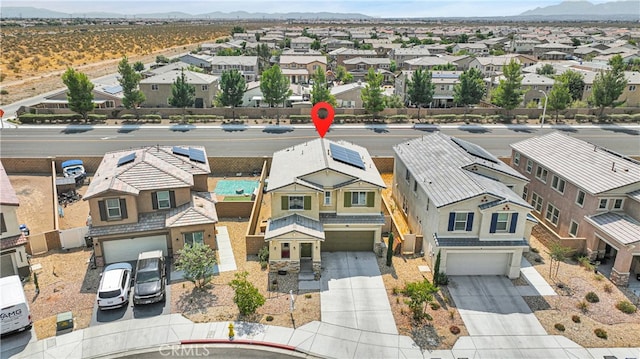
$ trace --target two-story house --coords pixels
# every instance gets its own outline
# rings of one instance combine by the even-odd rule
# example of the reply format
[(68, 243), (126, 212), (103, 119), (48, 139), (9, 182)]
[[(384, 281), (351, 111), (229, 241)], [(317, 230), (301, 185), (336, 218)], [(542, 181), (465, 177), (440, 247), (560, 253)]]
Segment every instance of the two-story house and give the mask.
[[(625, 106), (632, 107), (640, 106), (640, 72), (636, 71), (625, 71), (624, 74), (627, 84), (622, 93), (618, 98), (617, 101), (625, 101)], [(585, 72), (584, 76), (585, 87), (584, 88), (582, 100), (587, 102), (592, 95), (593, 89), (593, 83), (598, 73), (599, 72)]]
[(279, 64), (283, 73), (289, 80), (290, 84), (303, 84), (308, 83), (312, 76), (316, 71), (319, 68), (326, 73), (327, 63), (326, 57), (321, 55), (300, 56), (290, 55), (282, 55), (279, 60)]
[(475, 144), (437, 132), (436, 133), (411, 140), (394, 146), (394, 160), (393, 195), (398, 206), (405, 214), (412, 233), (423, 237), (422, 250), (428, 263), (434, 264), (437, 254), (441, 255), (440, 271), (450, 275), (505, 275), (511, 278), (519, 277), (522, 253), (528, 249), (528, 240), (535, 220), (528, 215), (532, 207), (520, 197), (527, 182), (526, 177)]
[(591, 259), (612, 264), (610, 278), (616, 285), (627, 285), (632, 273), (640, 274), (640, 162), (595, 145), (558, 132), (543, 135), (512, 144), (512, 167), (530, 180), (522, 197), (533, 205), (533, 213), (540, 221), (562, 244), (587, 253)]
[(216, 249), (216, 228), (217, 218), (215, 194), (208, 192), (207, 178), (211, 171), (204, 147), (153, 146), (136, 149), (110, 152), (105, 154), (83, 198), (88, 201), (92, 223), (88, 233), (92, 237), (98, 265), (135, 260), (140, 252), (152, 250), (162, 250), (165, 255), (173, 256), (186, 244), (203, 243)]
[(385, 185), (370, 156), (365, 148), (345, 142), (336, 142), (325, 139), (316, 139), (274, 153), (269, 176), (268, 188), (271, 204), (271, 217), (267, 222), (265, 240), (269, 248), (270, 271), (283, 270), (298, 272), (300, 267), (312, 269), (316, 274), (320, 272), (322, 251), (372, 251), (381, 243), (381, 229), (385, 221), (381, 211), (381, 192)]
[(0, 261), (0, 277), (19, 275), (22, 280), (30, 275), (30, 267), (25, 247), (27, 243), (27, 238), (24, 233), (20, 230), (17, 214), (17, 210), (19, 205), (19, 200), (12, 186), (5, 170), (0, 161)]
[(411, 59), (423, 57), (432, 56), (432, 54), (429, 49), (426, 45), (421, 45), (412, 47), (404, 48), (398, 48), (392, 49), (389, 55), (389, 59), (395, 61), (396, 65), (400, 68), (404, 67), (404, 62)]
[(213, 108), (218, 86), (219, 77), (196, 72), (183, 70), (174, 70), (146, 78), (140, 81), (139, 86), (146, 99), (142, 106), (147, 107), (169, 107), (169, 100), (172, 95), (172, 87), (177, 78), (181, 77), (183, 72), (187, 83), (195, 87), (195, 99), (193, 108)]
[[(435, 86), (431, 107), (453, 107), (454, 89), (455, 85), (459, 82), (459, 77), (462, 73), (462, 71), (431, 71), (432, 82)], [(395, 79), (395, 84), (394, 93), (403, 99), (404, 103), (411, 104), (407, 97), (408, 83), (413, 78), (414, 71), (402, 71)]]
[(388, 58), (354, 58), (344, 61), (345, 68), (353, 77), (354, 81), (364, 81), (369, 68), (373, 68), (377, 71), (385, 71), (386, 75), (385, 82), (387, 82), (393, 77), (389, 75), (390, 61)]
[(243, 76), (247, 82), (257, 81), (259, 71), (258, 60), (258, 56), (215, 56), (210, 60), (211, 66), (211, 74), (217, 76), (221, 76), (223, 72), (231, 70), (238, 70)]

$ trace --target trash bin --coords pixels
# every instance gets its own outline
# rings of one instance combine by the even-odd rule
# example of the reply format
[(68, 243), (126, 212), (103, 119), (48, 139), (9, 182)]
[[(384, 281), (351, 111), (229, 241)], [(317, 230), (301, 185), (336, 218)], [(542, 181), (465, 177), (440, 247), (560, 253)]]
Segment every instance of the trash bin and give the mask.
[(20, 231), (24, 233), (24, 235), (29, 236), (30, 232), (29, 228), (25, 225), (27, 224), (21, 224), (19, 227)]
[(84, 237), (85, 241), (85, 244), (87, 248), (92, 248), (93, 246), (93, 240), (92, 236), (88, 236), (88, 235)]
[(74, 324), (72, 312), (68, 311), (70, 312), (66, 312), (58, 314), (56, 320), (56, 330), (57, 334), (62, 334), (73, 331)]

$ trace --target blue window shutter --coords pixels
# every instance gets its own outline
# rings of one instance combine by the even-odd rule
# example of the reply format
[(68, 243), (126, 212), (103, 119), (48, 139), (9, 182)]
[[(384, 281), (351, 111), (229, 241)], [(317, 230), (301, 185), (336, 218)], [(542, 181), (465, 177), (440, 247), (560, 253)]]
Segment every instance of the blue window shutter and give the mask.
[(490, 233), (495, 233), (496, 231), (496, 227), (498, 215), (497, 213), (493, 213), (491, 218), (490, 229)]
[(509, 232), (511, 233), (515, 233), (517, 225), (518, 217), (518, 213), (513, 213), (511, 219), (510, 228)]
[(474, 214), (473, 212), (469, 212), (467, 216), (466, 232), (467, 231), (472, 231), (473, 224)]
[(449, 216), (448, 227), (448, 231), (453, 231), (454, 229), (455, 218), (455, 214), (454, 212), (450, 212)]

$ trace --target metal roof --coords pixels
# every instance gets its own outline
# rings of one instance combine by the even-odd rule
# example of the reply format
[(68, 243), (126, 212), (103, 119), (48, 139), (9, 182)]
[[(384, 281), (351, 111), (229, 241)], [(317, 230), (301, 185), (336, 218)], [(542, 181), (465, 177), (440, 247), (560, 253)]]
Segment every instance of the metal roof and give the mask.
[(438, 247), (528, 247), (529, 245), (526, 240), (519, 238), (515, 238), (512, 240), (481, 240), (477, 237), (458, 237), (448, 238), (438, 237), (436, 233), (433, 235)]
[(273, 220), (268, 221), (264, 239), (267, 240), (292, 232), (297, 232), (324, 240), (325, 236), (324, 234), (323, 225), (317, 220), (297, 214), (290, 215)]
[(592, 194), (596, 194), (609, 191), (623, 186), (636, 185), (631, 190), (640, 189), (640, 162), (630, 159), (598, 146), (558, 132), (554, 132), (546, 135), (535, 137), (512, 144), (511, 147), (533, 161), (541, 165), (552, 172)]
[(598, 229), (614, 238), (621, 243), (626, 245), (631, 243), (640, 242), (640, 222), (623, 213), (610, 212), (600, 214), (586, 217), (586, 220), (592, 224)]

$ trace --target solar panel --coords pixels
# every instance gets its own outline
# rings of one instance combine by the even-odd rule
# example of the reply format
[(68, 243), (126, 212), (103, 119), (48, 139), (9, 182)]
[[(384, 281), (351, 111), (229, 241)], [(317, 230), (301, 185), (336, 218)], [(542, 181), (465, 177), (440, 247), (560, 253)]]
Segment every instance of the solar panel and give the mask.
[(175, 154), (183, 156), (189, 157), (189, 149), (183, 148), (178, 146), (174, 146), (172, 149), (172, 153)]
[(453, 142), (462, 148), (468, 153), (476, 157), (478, 157), (494, 163), (498, 163), (498, 159), (490, 153), (485, 150), (481, 147), (475, 144), (462, 140), (458, 138), (451, 138)]
[(358, 168), (365, 169), (365, 166), (359, 153), (353, 150), (340, 146), (334, 144), (330, 144), (330, 150), (332, 158), (335, 160)]
[(204, 151), (190, 147), (189, 148), (189, 156), (190, 160), (201, 163), (206, 163), (206, 158), (204, 152)]
[(123, 165), (131, 162), (135, 160), (136, 156), (136, 153), (134, 152), (132, 153), (131, 153), (122, 157), (118, 160), (117, 167), (119, 167)]
[(105, 86), (103, 89), (104, 92), (110, 94), (116, 94), (123, 91), (123, 89), (121, 85), (116, 85), (114, 86)]

